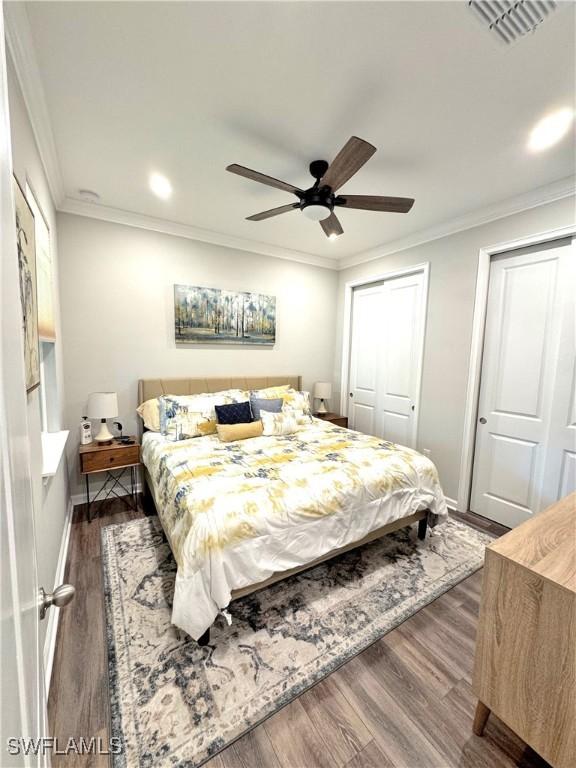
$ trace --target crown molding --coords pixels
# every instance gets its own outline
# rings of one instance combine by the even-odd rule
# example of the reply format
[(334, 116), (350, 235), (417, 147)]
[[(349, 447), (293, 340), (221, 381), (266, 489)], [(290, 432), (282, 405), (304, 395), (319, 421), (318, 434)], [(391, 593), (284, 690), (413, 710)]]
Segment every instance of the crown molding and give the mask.
[(338, 261), (245, 238), (215, 232), (210, 230), (98, 204), (81, 201), (67, 197), (57, 209), (62, 212), (143, 229), (222, 246), (229, 248), (307, 264), (333, 270), (338, 269)]
[(380, 246), (340, 259), (338, 268), (341, 270), (368, 262), (454, 234), (552, 202), (576, 195), (576, 176), (570, 176), (514, 197), (509, 198), (471, 212), (397, 240), (385, 243)]
[(5, 23), (5, 33), (8, 48), (22, 92), (41, 160), (56, 209), (64, 199), (64, 187), (50, 118), (35, 52), (35, 47), (25, 3), (12, 2), (3, 4)]

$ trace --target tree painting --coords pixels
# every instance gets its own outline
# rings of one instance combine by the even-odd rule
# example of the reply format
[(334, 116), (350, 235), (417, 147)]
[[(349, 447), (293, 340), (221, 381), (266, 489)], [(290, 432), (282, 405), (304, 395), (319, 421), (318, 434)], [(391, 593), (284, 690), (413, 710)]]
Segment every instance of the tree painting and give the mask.
[(175, 339), (177, 344), (215, 343), (234, 344), (271, 345), (275, 343), (276, 299), (272, 296), (248, 292), (238, 292), (204, 287), (175, 285), (174, 290), (175, 320)]

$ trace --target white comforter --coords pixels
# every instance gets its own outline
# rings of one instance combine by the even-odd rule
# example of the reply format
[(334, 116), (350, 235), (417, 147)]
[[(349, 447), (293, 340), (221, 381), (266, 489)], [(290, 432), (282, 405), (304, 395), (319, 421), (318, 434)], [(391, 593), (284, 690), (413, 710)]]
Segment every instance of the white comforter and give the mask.
[(425, 508), (441, 519), (447, 515), (446, 505), (433, 462), (415, 451), (315, 419), (295, 434), (281, 437), (262, 437), (222, 444), (215, 435), (173, 443), (158, 433), (147, 432), (143, 438), (142, 459), (151, 476), (158, 513), (177, 563), (172, 622), (197, 640), (230, 601), (232, 591), (268, 579), (273, 573), (301, 566), (333, 550), (359, 540), (373, 530)]

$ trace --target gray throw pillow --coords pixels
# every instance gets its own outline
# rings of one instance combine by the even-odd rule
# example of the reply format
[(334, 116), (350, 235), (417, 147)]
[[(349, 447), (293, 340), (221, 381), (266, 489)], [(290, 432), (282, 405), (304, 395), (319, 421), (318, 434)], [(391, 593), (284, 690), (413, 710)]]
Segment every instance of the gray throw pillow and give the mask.
[(275, 399), (256, 398), (251, 395), (250, 402), (252, 413), (253, 421), (257, 421), (261, 419), (260, 411), (263, 410), (276, 413), (282, 410), (283, 401), (281, 398)]

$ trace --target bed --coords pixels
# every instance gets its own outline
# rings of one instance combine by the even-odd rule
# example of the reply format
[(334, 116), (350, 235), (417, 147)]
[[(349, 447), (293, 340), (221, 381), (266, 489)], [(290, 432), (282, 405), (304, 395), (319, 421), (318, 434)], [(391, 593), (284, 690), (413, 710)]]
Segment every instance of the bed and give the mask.
[[(418, 536), (424, 539), (428, 523), (434, 525), (448, 514), (434, 463), (415, 451), (314, 418), (292, 435), (257, 437), (231, 443), (221, 443), (215, 434), (176, 442), (149, 430), (142, 435), (142, 456), (147, 494), (153, 502), (177, 563), (172, 622), (204, 645), (209, 639), (209, 629), (215, 618), (234, 600), (397, 529), (418, 523)], [(300, 376), (251, 378), (140, 380), (138, 394), (139, 403), (166, 394), (195, 394), (236, 388), (249, 390), (288, 383), (300, 391)]]

